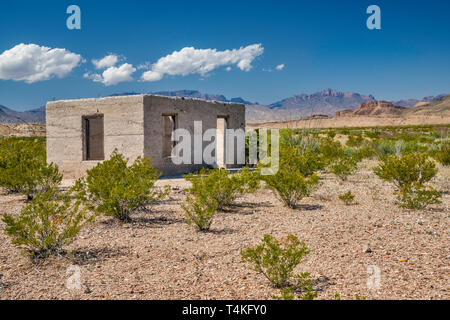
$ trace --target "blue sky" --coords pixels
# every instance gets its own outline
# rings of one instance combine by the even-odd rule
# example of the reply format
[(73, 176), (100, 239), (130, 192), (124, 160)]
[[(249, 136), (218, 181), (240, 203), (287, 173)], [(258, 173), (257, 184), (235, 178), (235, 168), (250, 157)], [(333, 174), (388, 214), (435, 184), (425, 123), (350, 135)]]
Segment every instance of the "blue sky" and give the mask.
[[(19, 1), (1, 1), (0, 8), (0, 79), (6, 73), (0, 81), (0, 104), (19, 110), (24, 110), (44, 105), (47, 100), (90, 97), (130, 91), (149, 92), (165, 90), (194, 89), (207, 93), (221, 93), (229, 98), (240, 96), (248, 100), (267, 104), (299, 93), (312, 93), (328, 88), (374, 95), (377, 99), (394, 100), (405, 98), (416, 98), (450, 92), (450, 1), (378, 1), (252, 1), (248, 0), (234, 1), (98, 1)], [(50, 71), (48, 79), (36, 81), (12, 80), (20, 77), (13, 72), (29, 72), (30, 65), (11, 65), (4, 52), (22, 43), (43, 47), (65, 49), (65, 53), (81, 55), (78, 65), (60, 77)], [(192, 67), (186, 76), (173, 66), (167, 66), (174, 61), (172, 54), (188, 47), (199, 49), (217, 49), (218, 55), (211, 51), (214, 64), (204, 74)], [(118, 55), (119, 60), (112, 68), (118, 68), (125, 64), (124, 71), (134, 69), (128, 80), (112, 85), (105, 85), (101, 74), (108, 68), (96, 69), (91, 59), (101, 59), (110, 54)], [(74, 3), (81, 8), (81, 30), (68, 30), (66, 26), (66, 8)], [(381, 8), (381, 30), (368, 30), (366, 8), (374, 3)], [(232, 59), (229, 50), (236, 49), (238, 56), (248, 54), (238, 49), (260, 44), (260, 51), (252, 56), (249, 63), (242, 65)], [(158, 71), (159, 81), (142, 81), (142, 74), (149, 70), (137, 67), (146, 63), (150, 71)], [(166, 56), (170, 57), (157, 65), (158, 60)], [(282, 71), (275, 69), (284, 63)]]

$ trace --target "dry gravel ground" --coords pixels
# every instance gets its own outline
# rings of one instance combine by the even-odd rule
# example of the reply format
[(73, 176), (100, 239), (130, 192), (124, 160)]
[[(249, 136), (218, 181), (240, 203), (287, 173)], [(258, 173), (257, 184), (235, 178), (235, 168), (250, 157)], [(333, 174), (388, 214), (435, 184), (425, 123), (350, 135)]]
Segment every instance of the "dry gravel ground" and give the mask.
[[(443, 193), (442, 203), (426, 210), (414, 211), (397, 208), (392, 186), (379, 180), (369, 169), (375, 165), (374, 161), (362, 163), (360, 170), (346, 182), (340, 182), (330, 175), (324, 175), (321, 186), (313, 196), (303, 200), (301, 206), (295, 210), (284, 207), (269, 190), (262, 190), (256, 194), (243, 196), (230, 211), (217, 214), (210, 233), (198, 233), (184, 223), (183, 213), (179, 206), (184, 200), (183, 188), (188, 184), (182, 179), (161, 180), (159, 184), (170, 184), (173, 188), (169, 199), (134, 215), (134, 223), (122, 224), (103, 217), (82, 231), (79, 238), (67, 248), (70, 255), (55, 257), (35, 266), (13, 246), (4, 232), (0, 232), (0, 299), (269, 299), (279, 291), (271, 287), (264, 277), (249, 269), (240, 259), (240, 249), (258, 244), (265, 233), (280, 237), (292, 233), (306, 242), (311, 252), (296, 271), (311, 271), (314, 289), (319, 290), (319, 298), (328, 298), (339, 292), (343, 299), (352, 299), (356, 293), (369, 299), (449, 299), (449, 266), (450, 168), (441, 168), (433, 184)], [(5, 212), (18, 213), (25, 202), (24, 197), (2, 193), (0, 197), (0, 215)], [(82, 290), (68, 290), (65, 284), (72, 273), (66, 269), (72, 265), (78, 265), (81, 270)], [(381, 288), (369, 290), (366, 284), (370, 276), (367, 268), (373, 265), (381, 271)], [(356, 196), (356, 205), (345, 206), (336, 197), (350, 189)]]

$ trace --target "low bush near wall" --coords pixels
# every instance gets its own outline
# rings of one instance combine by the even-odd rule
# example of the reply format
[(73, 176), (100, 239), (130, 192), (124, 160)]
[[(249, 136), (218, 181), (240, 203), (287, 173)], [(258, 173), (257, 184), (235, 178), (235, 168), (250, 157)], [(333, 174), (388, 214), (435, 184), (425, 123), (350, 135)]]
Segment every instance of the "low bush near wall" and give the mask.
[(251, 264), (252, 269), (262, 274), (276, 287), (282, 287), (290, 285), (290, 282), (297, 279), (305, 279), (310, 275), (306, 273), (298, 274), (294, 274), (295, 268), (309, 252), (304, 242), (300, 242), (296, 236), (290, 234), (285, 238), (278, 240), (274, 238), (270, 235), (266, 234), (263, 239), (261, 244), (253, 248), (248, 248), (241, 251), (242, 261)]
[(183, 177), (193, 185), (187, 191), (195, 197), (208, 198), (215, 202), (219, 211), (233, 205), (237, 197), (243, 194), (255, 192), (259, 187), (260, 180), (257, 171), (252, 172), (248, 168), (244, 168), (235, 174), (229, 174), (228, 170), (224, 169), (203, 169), (196, 173), (186, 175)]
[(75, 184), (74, 189), (77, 193), (77, 197), (82, 200), (93, 210), (99, 213), (114, 217), (122, 221), (131, 221), (130, 213), (150, 203), (161, 200), (169, 194), (169, 186), (164, 190), (159, 190), (154, 187), (156, 182), (160, 175), (152, 165), (149, 159), (137, 158), (131, 166), (127, 166), (127, 159), (125, 158), (115, 150), (112, 154), (109, 160), (102, 162), (92, 169), (87, 171), (86, 177), (79, 179)]
[(53, 164), (47, 165), (46, 160), (45, 142), (41, 139), (27, 138), (7, 138), (5, 139), (0, 139), (0, 186), (5, 188), (10, 192), (16, 192), (24, 194), (30, 200), (39, 192), (44, 192), (56, 186), (61, 182), (62, 178), (57, 166)]
[(181, 206), (185, 212), (186, 216), (186, 221), (188, 225), (193, 225), (197, 231), (205, 231), (209, 230), (212, 223), (214, 214), (216, 213), (217, 207), (217, 202), (202, 195), (194, 197), (188, 196), (186, 199), (186, 204)]
[(83, 227), (94, 219), (95, 215), (90, 213), (86, 208), (82, 206), (81, 201), (71, 199), (70, 193), (60, 194), (54, 189), (50, 189), (44, 193), (40, 193), (26, 206), (22, 210), (20, 215), (16, 216), (8, 214), (3, 215), (2, 220), (6, 224), (5, 231), (12, 238), (11, 243), (22, 249), (34, 259), (47, 257), (51, 254), (56, 253), (64, 246), (72, 242)]

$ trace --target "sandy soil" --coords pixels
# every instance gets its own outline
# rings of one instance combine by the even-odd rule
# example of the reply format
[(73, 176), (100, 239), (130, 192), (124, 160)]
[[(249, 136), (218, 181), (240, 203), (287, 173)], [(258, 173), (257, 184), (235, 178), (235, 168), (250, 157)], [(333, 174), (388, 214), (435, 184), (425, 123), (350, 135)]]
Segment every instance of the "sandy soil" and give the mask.
[(246, 129), (265, 128), (269, 129), (298, 128), (332, 128), (355, 127), (370, 127), (420, 125), (431, 125), (450, 124), (450, 115), (425, 115), (420, 116), (399, 117), (379, 116), (348, 116), (334, 117), (327, 119), (298, 120), (282, 121), (253, 121), (246, 121)]
[[(104, 216), (82, 231), (78, 239), (68, 247), (70, 255), (54, 257), (39, 265), (34, 265), (13, 246), (6, 235), (0, 231), (0, 299), (269, 299), (278, 292), (260, 275), (241, 262), (240, 249), (258, 244), (265, 232), (281, 238), (291, 232), (305, 242), (312, 251), (296, 271), (311, 271), (314, 289), (319, 290), (319, 298), (328, 298), (339, 292), (345, 300), (357, 294), (373, 299), (450, 299), (449, 263), (450, 169), (441, 167), (433, 185), (444, 194), (442, 203), (426, 210), (414, 211), (397, 208), (392, 186), (379, 180), (370, 170), (375, 162), (363, 162), (359, 171), (346, 182), (340, 182), (330, 175), (323, 176), (323, 183), (313, 196), (303, 200), (301, 206), (295, 210), (284, 207), (270, 191), (264, 189), (253, 195), (247, 195), (239, 199), (238, 205), (229, 211), (217, 214), (210, 232), (200, 234), (184, 223), (183, 213), (179, 206), (184, 200), (184, 189), (188, 184), (182, 179), (162, 179), (159, 184), (170, 184), (173, 188), (169, 199), (134, 215), (134, 223), (121, 225)], [(24, 197), (2, 193), (0, 197), (0, 216), (5, 212), (18, 213), (25, 202)], [(72, 272), (66, 270), (72, 265), (80, 266), (82, 286), (80, 290), (67, 290), (66, 283)], [(368, 290), (368, 266), (376, 266), (381, 272), (381, 288)], [(356, 196), (356, 205), (345, 206), (336, 197), (350, 189)], [(0, 221), (0, 230), (5, 225)]]

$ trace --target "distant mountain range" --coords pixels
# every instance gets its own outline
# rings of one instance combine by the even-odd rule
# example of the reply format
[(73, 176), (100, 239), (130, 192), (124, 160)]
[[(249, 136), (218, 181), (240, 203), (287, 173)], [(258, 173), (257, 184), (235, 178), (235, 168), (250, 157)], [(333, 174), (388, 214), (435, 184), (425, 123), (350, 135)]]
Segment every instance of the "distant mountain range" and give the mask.
[(429, 96), (425, 97), (420, 100), (416, 99), (413, 99), (401, 100), (393, 102), (396, 105), (405, 107), (414, 106), (421, 102), (432, 102), (445, 96), (447, 95), (445, 94), (440, 94), (442, 95), (434, 96)]
[(247, 109), (247, 120), (284, 120), (297, 119), (303, 117), (311, 116), (315, 114), (332, 116), (335, 112), (347, 109), (356, 109), (361, 103), (369, 101), (376, 101), (372, 95), (363, 95), (356, 93), (345, 93), (330, 89), (326, 90), (309, 95), (305, 94), (296, 95), (271, 104), (267, 106), (249, 106)]
[(414, 115), (415, 116), (426, 116), (431, 114), (445, 116), (450, 116), (450, 95), (444, 95), (434, 100), (428, 104), (422, 104), (418, 103), (416, 106), (406, 109), (403, 113), (403, 115), (408, 116)]
[(15, 111), (4, 106), (0, 104), (0, 123), (45, 123), (45, 106), (40, 107), (38, 108), (23, 112)]
[[(229, 100), (223, 95), (219, 94), (205, 94), (200, 92), (196, 90), (179, 90), (177, 91), (166, 91), (154, 92), (151, 94), (174, 97), (179, 97), (196, 98), (200, 99), (217, 101), (226, 102), (241, 103), (246, 105), (250, 105), (259, 104), (256, 102), (251, 102), (244, 99), (240, 97), (233, 98)], [(141, 93), (129, 92), (124, 92), (126, 93), (121, 93), (109, 95), (110, 96), (136, 95)]]
[[(331, 89), (327, 89), (310, 95), (306, 94), (301, 94), (290, 97), (265, 106), (260, 105), (256, 102), (251, 102), (239, 97), (228, 99), (223, 95), (219, 94), (205, 94), (195, 90), (163, 91), (152, 93), (166, 96), (195, 98), (227, 102), (241, 103), (247, 105), (246, 114), (247, 121), (288, 120), (311, 116), (318, 114), (326, 116), (332, 116), (337, 112), (357, 109), (362, 103), (376, 101), (375, 97), (371, 95), (364, 95), (357, 93), (347, 93), (341, 92)], [(4, 106), (0, 105), (0, 123), (45, 122), (45, 106), (27, 111), (23, 112), (14, 111)], [(426, 104), (438, 100), (446, 95), (442, 95), (425, 97), (421, 100), (415, 99), (409, 99), (392, 102), (395, 106), (409, 107)], [(111, 94), (110, 96), (136, 95), (141, 93), (129, 92)]]

